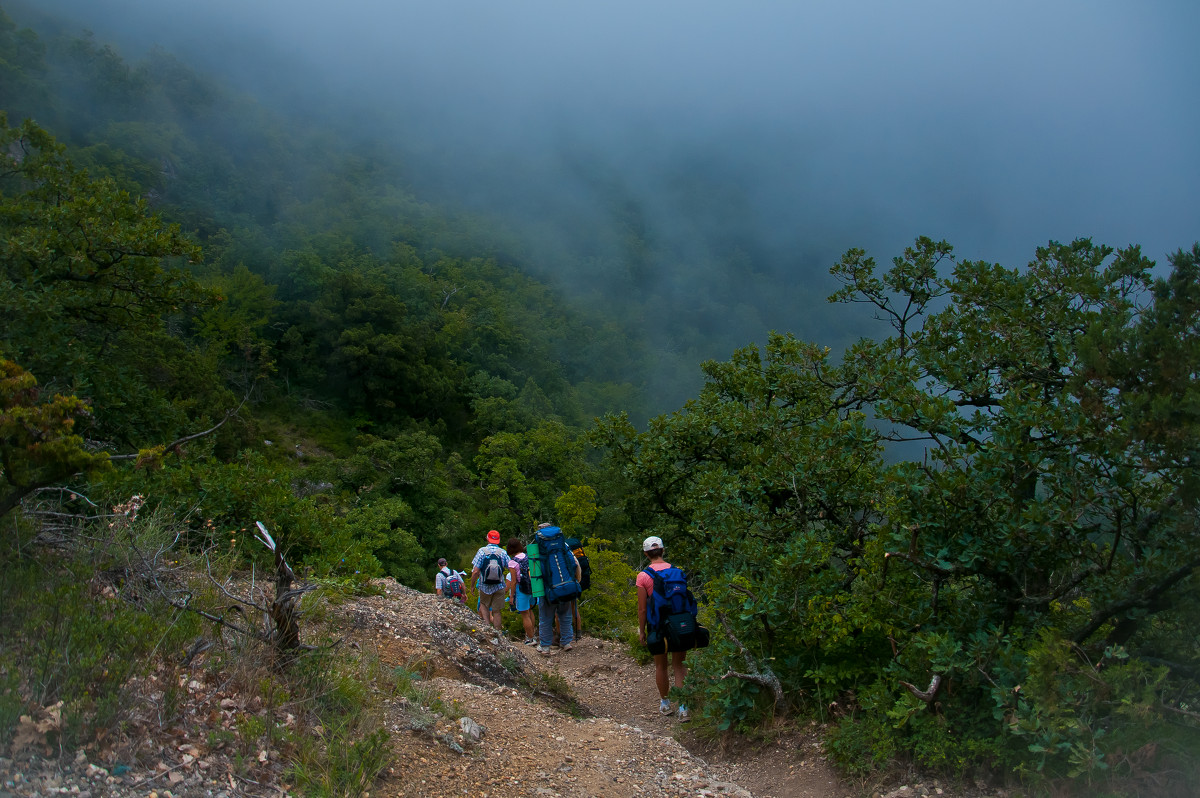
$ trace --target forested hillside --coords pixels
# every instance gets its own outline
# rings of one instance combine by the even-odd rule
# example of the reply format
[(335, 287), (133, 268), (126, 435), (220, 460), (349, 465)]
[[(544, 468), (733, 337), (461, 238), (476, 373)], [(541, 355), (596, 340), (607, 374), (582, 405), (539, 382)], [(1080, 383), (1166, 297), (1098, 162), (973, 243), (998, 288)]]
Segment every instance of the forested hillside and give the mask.
[[(1163, 269), (1133, 247), (1117, 250), (1086, 240), (1038, 246), (1027, 266), (1010, 267), (958, 258), (949, 244), (921, 237), (885, 271), (858, 249), (833, 266), (837, 303), (865, 303), (881, 322), (877, 333), (842, 352), (780, 332), (721, 361), (691, 364), (705, 379), (698, 396), (665, 415), (652, 388), (682, 353), (663, 358), (642, 333), (645, 304), (617, 316), (543, 281), (523, 258), (524, 234), (413, 194), (402, 163), (382, 144), (281, 115), (157, 50), (136, 63), (88, 35), (22, 29), (0, 10), (0, 507), (0, 603), (13, 608), (0, 622), (0, 742), (28, 709), (65, 701), (75, 746), (120, 722), (120, 691), (157, 632), (139, 611), (163, 569), (187, 558), (236, 570), (272, 564), (252, 532), (257, 521), (272, 531), (295, 570), (314, 582), (351, 592), (381, 574), (426, 591), (439, 555), (464, 565), (488, 528), (523, 539), (538, 520), (554, 519), (596, 550), (600, 591), (582, 607), (587, 628), (636, 641), (629, 583), (644, 535), (660, 535), (691, 576), (714, 644), (693, 656), (687, 697), (700, 725), (742, 734), (806, 716), (830, 722), (829, 750), (848, 771), (880, 770), (899, 760), (948, 773), (983, 775), (1029, 788), (1174, 795), (1200, 777), (1200, 611), (1196, 455), (1200, 432), (1200, 245), (1178, 251)], [(136, 582), (111, 562), (114, 528), (158, 552)], [(80, 673), (74, 650), (99, 627), (127, 630)], [(89, 610), (95, 579), (130, 604)], [(731, 253), (731, 279), (763, 277)], [(39, 641), (35, 631), (52, 609), (56, 632)], [(62, 553), (92, 547), (87, 563)]]
[[(591, 484), (577, 432), (596, 414), (641, 405), (640, 341), (494, 257), (488, 230), (405, 193), (397, 165), (366, 144), (340, 140), (318, 126), (300, 128), (213, 84), (159, 51), (137, 65), (87, 37), (44, 40), (5, 21), (4, 107), (10, 120), (6, 146), (29, 152), (9, 175), (11, 280), (5, 311), (6, 354), (36, 377), (44, 390), (86, 397), (93, 413), (85, 436), (115, 455), (163, 444), (207, 428), (239, 409), (212, 439), (191, 443), (190, 456), (155, 473), (157, 498), (191, 504), (174, 486), (217, 474), (180, 476), (212, 453), (218, 462), (244, 457), (289, 484), (305, 452), (321, 451), (319, 473), (306, 477), (324, 496), (306, 502), (351, 522), (364, 512), (416, 545), (387, 560), (390, 568), (419, 568), (458, 548), (470, 531), (488, 523), (510, 534), (553, 512), (553, 498), (574, 483)], [(227, 496), (200, 510), (217, 525), (240, 525), (263, 510)], [(17, 129), (24, 118), (39, 128)]]

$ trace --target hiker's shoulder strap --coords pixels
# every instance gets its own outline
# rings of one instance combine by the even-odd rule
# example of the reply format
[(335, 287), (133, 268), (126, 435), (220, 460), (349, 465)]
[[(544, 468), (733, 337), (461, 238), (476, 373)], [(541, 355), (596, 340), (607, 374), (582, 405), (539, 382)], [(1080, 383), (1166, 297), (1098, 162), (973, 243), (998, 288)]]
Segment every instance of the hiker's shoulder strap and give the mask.
[(661, 595), (665, 595), (665, 584), (661, 575), (659, 572), (649, 566), (642, 570), (653, 580), (653, 590)]

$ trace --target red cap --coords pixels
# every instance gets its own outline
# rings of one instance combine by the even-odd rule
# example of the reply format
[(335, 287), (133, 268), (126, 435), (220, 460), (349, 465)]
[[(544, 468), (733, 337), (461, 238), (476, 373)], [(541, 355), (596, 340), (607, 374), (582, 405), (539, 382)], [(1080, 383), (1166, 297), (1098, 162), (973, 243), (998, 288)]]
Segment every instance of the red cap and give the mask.
[(500, 543), (500, 533), (496, 530), (490, 530), (487, 535), (487, 539), (489, 543), (496, 544)]

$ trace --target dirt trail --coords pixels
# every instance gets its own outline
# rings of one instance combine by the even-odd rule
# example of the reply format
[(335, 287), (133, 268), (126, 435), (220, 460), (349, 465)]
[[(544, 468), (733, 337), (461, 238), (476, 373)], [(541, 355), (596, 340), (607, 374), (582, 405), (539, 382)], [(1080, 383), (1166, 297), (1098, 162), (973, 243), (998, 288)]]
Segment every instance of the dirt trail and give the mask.
[[(659, 715), (652, 666), (638, 666), (618, 645), (585, 636), (572, 649), (545, 656), (483, 628), (470, 611), (387, 582), (387, 596), (357, 601), (345, 628), (376, 651), (386, 665), (430, 670), (432, 685), (452, 710), (432, 719), (421, 709), (399, 703), (389, 708), (387, 721), (396, 741), (396, 763), (371, 793), (376, 796), (533, 796), (587, 798), (594, 796), (738, 796), (742, 798), (841, 798), (853, 792), (840, 783), (811, 740), (800, 738), (736, 760), (711, 751), (707, 757), (690, 752), (685, 744), (699, 747), (676, 718)], [(478, 743), (465, 731), (461, 715), (485, 728)], [(577, 702), (572, 716), (569, 704), (554, 695), (569, 691)]]
[(695, 755), (701, 756), (712, 767), (751, 792), (757, 798), (839, 798), (851, 793), (826, 761), (816, 737), (794, 733), (783, 734), (768, 746), (743, 748), (735, 755), (699, 739), (673, 717), (665, 717), (658, 712), (659, 697), (654, 681), (653, 665), (639, 666), (616, 644), (585, 637), (573, 650), (554, 656), (552, 665), (561, 672), (583, 703), (596, 713), (659, 734), (676, 737)]
[[(378, 717), (390, 734), (391, 762), (370, 788), (370, 795), (403, 798), (526, 798), (656, 798), (668, 796), (735, 796), (739, 798), (852, 798), (865, 794), (887, 798), (952, 798), (935, 783), (869, 788), (843, 783), (828, 765), (816, 736), (789, 727), (766, 744), (726, 750), (700, 738), (688, 724), (659, 714), (652, 666), (638, 666), (618, 644), (585, 637), (568, 650), (545, 656), (486, 627), (464, 607), (385, 579), (375, 582), (382, 594), (351, 599), (330, 607), (325, 620), (346, 646), (402, 674), (420, 674), (414, 690), (378, 693)], [(27, 752), (19, 759), (0, 758), (0, 798), (70, 793), (82, 796), (188, 798), (275, 798), (286, 793), (287, 764), (277, 751), (263, 749), (249, 767), (234, 762), (229, 748), (212, 742), (243, 712), (262, 713), (262, 699), (254, 693), (230, 693), (228, 679), (205, 668), (202, 654), (179, 683), (183, 727), (155, 725), (149, 714), (133, 727), (149, 737), (128, 740), (136, 754), (122, 765), (80, 749), (73, 760)], [(153, 691), (162, 686), (151, 679), (145, 683), (144, 715), (158, 705)]]

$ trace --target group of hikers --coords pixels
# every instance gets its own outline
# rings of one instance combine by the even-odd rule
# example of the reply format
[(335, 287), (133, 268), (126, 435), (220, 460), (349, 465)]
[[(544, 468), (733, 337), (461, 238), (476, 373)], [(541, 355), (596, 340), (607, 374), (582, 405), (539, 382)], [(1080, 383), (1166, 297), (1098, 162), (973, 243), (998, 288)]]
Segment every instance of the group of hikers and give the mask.
[[(465, 578), (476, 587), (478, 598), (477, 610), (483, 623), (502, 629), (502, 613), (506, 604), (521, 615), (525, 645), (534, 645), (540, 654), (550, 656), (555, 646), (570, 652), (582, 630), (577, 603), (582, 592), (590, 586), (590, 565), (578, 539), (564, 539), (561, 529), (545, 522), (538, 525), (533, 544), (526, 546), (519, 538), (510, 538), (502, 549), (498, 530), (488, 531), (487, 542), (472, 557), (470, 575), (451, 569), (445, 558), (440, 558), (434, 584), (436, 595), (465, 603)], [(682, 688), (687, 672), (685, 657), (688, 649), (708, 645), (708, 632), (696, 620), (697, 607), (682, 571), (664, 560), (664, 546), (660, 537), (650, 536), (643, 543), (643, 552), (650, 563), (636, 578), (639, 639), (654, 658), (656, 684), (660, 697), (659, 711), (665, 715), (677, 714), (680, 720), (688, 720), (688, 710), (681, 702), (675, 710), (668, 697), (672, 675), (675, 687)]]

